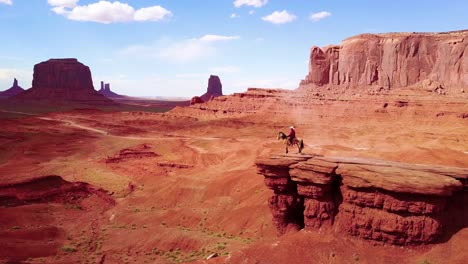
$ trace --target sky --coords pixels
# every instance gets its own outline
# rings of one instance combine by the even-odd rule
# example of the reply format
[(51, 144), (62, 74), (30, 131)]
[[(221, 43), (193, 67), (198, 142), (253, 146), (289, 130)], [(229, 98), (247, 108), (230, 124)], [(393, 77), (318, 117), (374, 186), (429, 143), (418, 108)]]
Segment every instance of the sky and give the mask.
[(9, 89), (15, 76), (23, 88), (31, 88), (34, 65), (52, 58), (76, 58), (91, 69), (95, 89), (98, 90), (100, 81), (110, 82), (112, 91), (125, 95), (140, 96), (191, 97), (205, 93), (210, 73), (220, 76), (225, 94), (245, 91), (249, 87), (278, 88), (295, 89), (307, 73), (309, 53), (312, 46), (323, 46), (340, 43), (344, 38), (363, 33), (406, 32), (437, 32), (468, 29), (468, 0), (441, 1), (437, 0), (371, 0), (155, 0), (130, 0), (110, 1), (88, 0), (0, 0), (0, 86), (0, 90)]

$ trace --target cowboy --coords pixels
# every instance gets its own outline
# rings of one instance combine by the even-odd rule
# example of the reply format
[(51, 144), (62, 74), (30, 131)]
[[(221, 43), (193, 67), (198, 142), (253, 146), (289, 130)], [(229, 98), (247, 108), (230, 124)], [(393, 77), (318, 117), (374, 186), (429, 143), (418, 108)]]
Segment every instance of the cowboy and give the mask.
[(290, 127), (290, 132), (288, 136), (287, 137), (289, 141), (290, 144), (293, 144), (293, 141), (296, 135), (295, 130), (293, 126)]

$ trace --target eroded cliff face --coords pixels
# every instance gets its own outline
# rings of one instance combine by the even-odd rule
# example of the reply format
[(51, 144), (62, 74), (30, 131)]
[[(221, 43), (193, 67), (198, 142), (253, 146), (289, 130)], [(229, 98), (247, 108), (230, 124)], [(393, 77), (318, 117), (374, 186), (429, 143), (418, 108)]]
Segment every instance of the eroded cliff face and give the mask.
[(436, 90), (445, 89), (453, 89), (457, 91), (468, 86), (468, 30), (443, 33), (398, 33), (376, 34), (363, 34), (346, 39), (340, 45), (323, 47), (312, 47), (311, 51), (308, 76), (301, 82), (301, 85), (313, 84), (320, 86), (341, 86), (349, 88), (368, 86), (379, 86), (385, 88), (398, 88), (416, 85), (426, 89)]
[(275, 193), (269, 200), (269, 204), (277, 230), (280, 235), (292, 230), (301, 228), (312, 229), (320, 228), (343, 234), (395, 244), (424, 244), (438, 241), (448, 234), (468, 225), (467, 212), (463, 205), (468, 199), (468, 169), (450, 167), (421, 165), (360, 158), (329, 157), (309, 155), (285, 155), (261, 158), (256, 161), (258, 172), (265, 177), (265, 185)]

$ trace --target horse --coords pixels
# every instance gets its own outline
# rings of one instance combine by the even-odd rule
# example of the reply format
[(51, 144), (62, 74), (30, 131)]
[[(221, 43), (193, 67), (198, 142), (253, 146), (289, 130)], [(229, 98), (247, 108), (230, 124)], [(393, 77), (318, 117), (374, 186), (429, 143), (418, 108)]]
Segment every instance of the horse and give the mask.
[(291, 143), (285, 133), (284, 133), (280, 131), (277, 136), (277, 140), (283, 140), (284, 145), (285, 143), (285, 149), (287, 154), (288, 152), (288, 147), (291, 146), (296, 145), (298, 148), (298, 153), (302, 153), (301, 152), (304, 147), (304, 143), (302, 139), (294, 138)]

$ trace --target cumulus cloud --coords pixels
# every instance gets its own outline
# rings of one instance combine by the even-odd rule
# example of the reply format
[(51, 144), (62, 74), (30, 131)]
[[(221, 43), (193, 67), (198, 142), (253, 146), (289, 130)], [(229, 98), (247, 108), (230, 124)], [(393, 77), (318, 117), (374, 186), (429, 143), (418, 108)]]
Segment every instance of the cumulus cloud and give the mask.
[(218, 41), (235, 40), (239, 39), (241, 37), (237, 36), (229, 36), (215, 35), (211, 35), (207, 34), (209, 35), (205, 35), (198, 40), (210, 42)]
[(234, 6), (238, 8), (244, 5), (246, 6), (261, 7), (267, 4), (268, 2), (268, 0), (235, 0), (234, 2)]
[(230, 16), (230, 18), (239, 18), (239, 15), (235, 14), (237, 13), (232, 13)]
[(315, 13), (310, 15), (310, 20), (317, 21), (318, 21), (327, 17), (331, 16), (331, 13), (326, 11), (320, 11), (322, 12)]
[(296, 18), (296, 16), (292, 14), (290, 14), (285, 10), (281, 11), (276, 11), (269, 15), (262, 18), (262, 20), (275, 24), (282, 24), (289, 23), (295, 20)]
[(0, 0), (0, 4), (4, 4), (11, 5), (13, 4), (11, 0)]
[(197, 38), (187, 39), (179, 41), (171, 41), (162, 43), (158, 43), (150, 45), (135, 45), (125, 48), (121, 53), (125, 55), (158, 58), (173, 63), (187, 63), (216, 54), (217, 50), (217, 43), (227, 41), (240, 39), (239, 36), (208, 35), (207, 35)]
[(61, 7), (72, 8), (76, 6), (79, 0), (48, 0), (48, 4), (55, 7)]
[(131, 6), (125, 3), (117, 2), (101, 1), (87, 5), (77, 5), (78, 0), (48, 0), (48, 3), (53, 6), (52, 11), (57, 14), (62, 15), (71, 20), (82, 21), (88, 21), (107, 24), (112, 23), (138, 21), (159, 21), (172, 16), (172, 13), (168, 10), (160, 6), (155, 6), (143, 8), (136, 10)]

